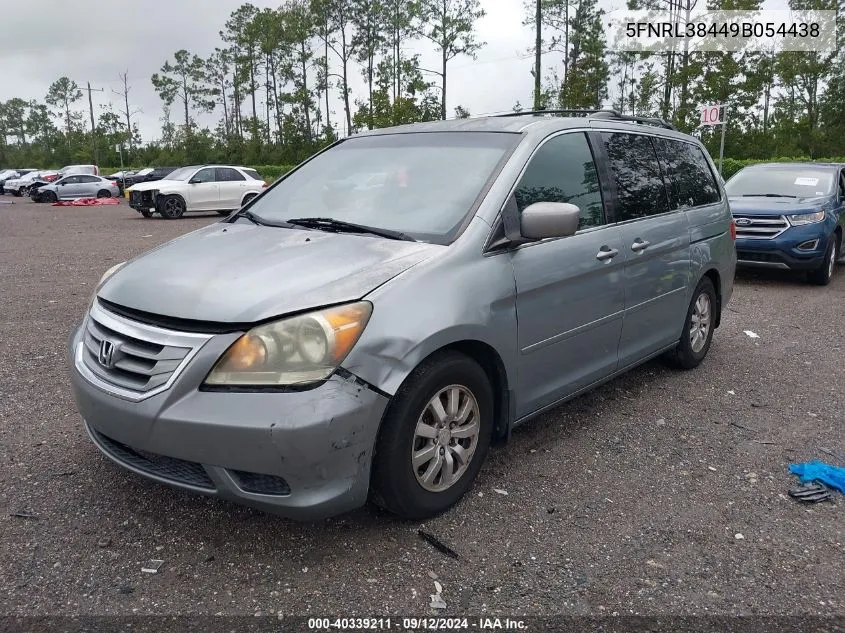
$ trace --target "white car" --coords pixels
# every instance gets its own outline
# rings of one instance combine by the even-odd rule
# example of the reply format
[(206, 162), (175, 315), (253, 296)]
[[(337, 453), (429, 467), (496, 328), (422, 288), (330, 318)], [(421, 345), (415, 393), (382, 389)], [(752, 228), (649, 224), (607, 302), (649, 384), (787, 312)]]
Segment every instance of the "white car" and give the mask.
[(11, 193), (16, 196), (21, 196), (25, 194), (28, 186), (42, 175), (55, 174), (55, 170), (47, 170), (45, 171), (32, 171), (18, 178), (7, 180), (4, 185), (4, 189), (6, 193)]
[(162, 180), (141, 183), (134, 185), (127, 190), (130, 206), (145, 217), (151, 217), (155, 211), (168, 219), (175, 219), (180, 217), (186, 212), (216, 211), (222, 215), (238, 209), (261, 193), (267, 184), (255, 170), (246, 167), (218, 165), (188, 166), (175, 170)]

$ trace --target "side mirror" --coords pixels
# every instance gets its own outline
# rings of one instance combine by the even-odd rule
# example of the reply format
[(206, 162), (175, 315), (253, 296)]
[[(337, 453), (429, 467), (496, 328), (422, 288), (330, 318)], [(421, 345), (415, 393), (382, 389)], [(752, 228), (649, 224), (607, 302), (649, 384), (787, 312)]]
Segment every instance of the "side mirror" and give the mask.
[(530, 205), (522, 211), (520, 219), (520, 232), (523, 237), (533, 239), (540, 239), (571, 236), (577, 231), (580, 219), (581, 212), (578, 206), (568, 203), (546, 202), (539, 202)]
[(195, 178), (191, 178), (189, 181), (189, 184), (200, 184), (202, 181)]

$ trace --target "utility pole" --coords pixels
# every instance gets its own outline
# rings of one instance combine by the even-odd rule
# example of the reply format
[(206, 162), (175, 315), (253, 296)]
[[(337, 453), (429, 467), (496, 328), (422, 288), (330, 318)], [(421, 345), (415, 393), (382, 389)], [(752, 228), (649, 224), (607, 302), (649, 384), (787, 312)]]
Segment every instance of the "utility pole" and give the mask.
[(104, 89), (92, 89), (90, 82), (87, 82), (87, 87), (86, 89), (88, 93), (89, 106), (92, 140), (92, 155), (95, 164), (99, 165), (98, 151), (94, 113), (92, 97), (92, 91), (104, 92)]
[(541, 99), (541, 85), (542, 33), (542, 17), (541, 4), (542, 0), (536, 0), (535, 31), (536, 38), (535, 45), (535, 59), (534, 78), (535, 82), (534, 93), (534, 110), (540, 110), (542, 106)]

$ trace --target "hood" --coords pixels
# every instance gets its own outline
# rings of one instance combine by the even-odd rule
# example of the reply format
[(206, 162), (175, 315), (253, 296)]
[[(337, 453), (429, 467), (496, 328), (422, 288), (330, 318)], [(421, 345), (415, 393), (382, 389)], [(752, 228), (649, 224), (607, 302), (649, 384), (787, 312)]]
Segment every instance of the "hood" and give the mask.
[(821, 210), (830, 200), (831, 196), (808, 198), (777, 198), (758, 196), (760, 197), (729, 197), (729, 204), (732, 214), (737, 215), (751, 214), (756, 215), (769, 215), (774, 216), (811, 213)]
[(216, 223), (165, 244), (131, 261), (111, 277), (98, 292), (98, 296), (121, 306), (160, 315), (184, 319), (225, 323), (251, 323), (302, 310), (360, 299), (375, 288), (420, 262), (441, 252), (446, 246), (385, 239), (375, 237), (259, 226), (243, 223)]
[[(183, 186), (187, 184), (186, 181), (161, 179), (161, 180), (140, 182), (136, 184), (131, 185), (131, 189), (134, 191), (145, 191), (163, 188), (169, 186)], [(128, 179), (135, 178), (133, 177), (129, 177)]]

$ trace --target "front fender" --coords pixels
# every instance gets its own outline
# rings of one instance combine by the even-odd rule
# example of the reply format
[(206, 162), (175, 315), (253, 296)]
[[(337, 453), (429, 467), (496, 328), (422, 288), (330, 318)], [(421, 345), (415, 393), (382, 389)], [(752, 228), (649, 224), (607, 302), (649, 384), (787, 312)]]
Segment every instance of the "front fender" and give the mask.
[(508, 254), (485, 257), (478, 251), (450, 252), (454, 245), (444, 255), (413, 267), (366, 296), (373, 304), (373, 313), (362, 336), (342, 365), (347, 370), (389, 395), (393, 395), (412, 371), (426, 358), (444, 347), (463, 342), (480, 342), (493, 349), (502, 361), (508, 385), (515, 385), (518, 353), (514, 270)]

